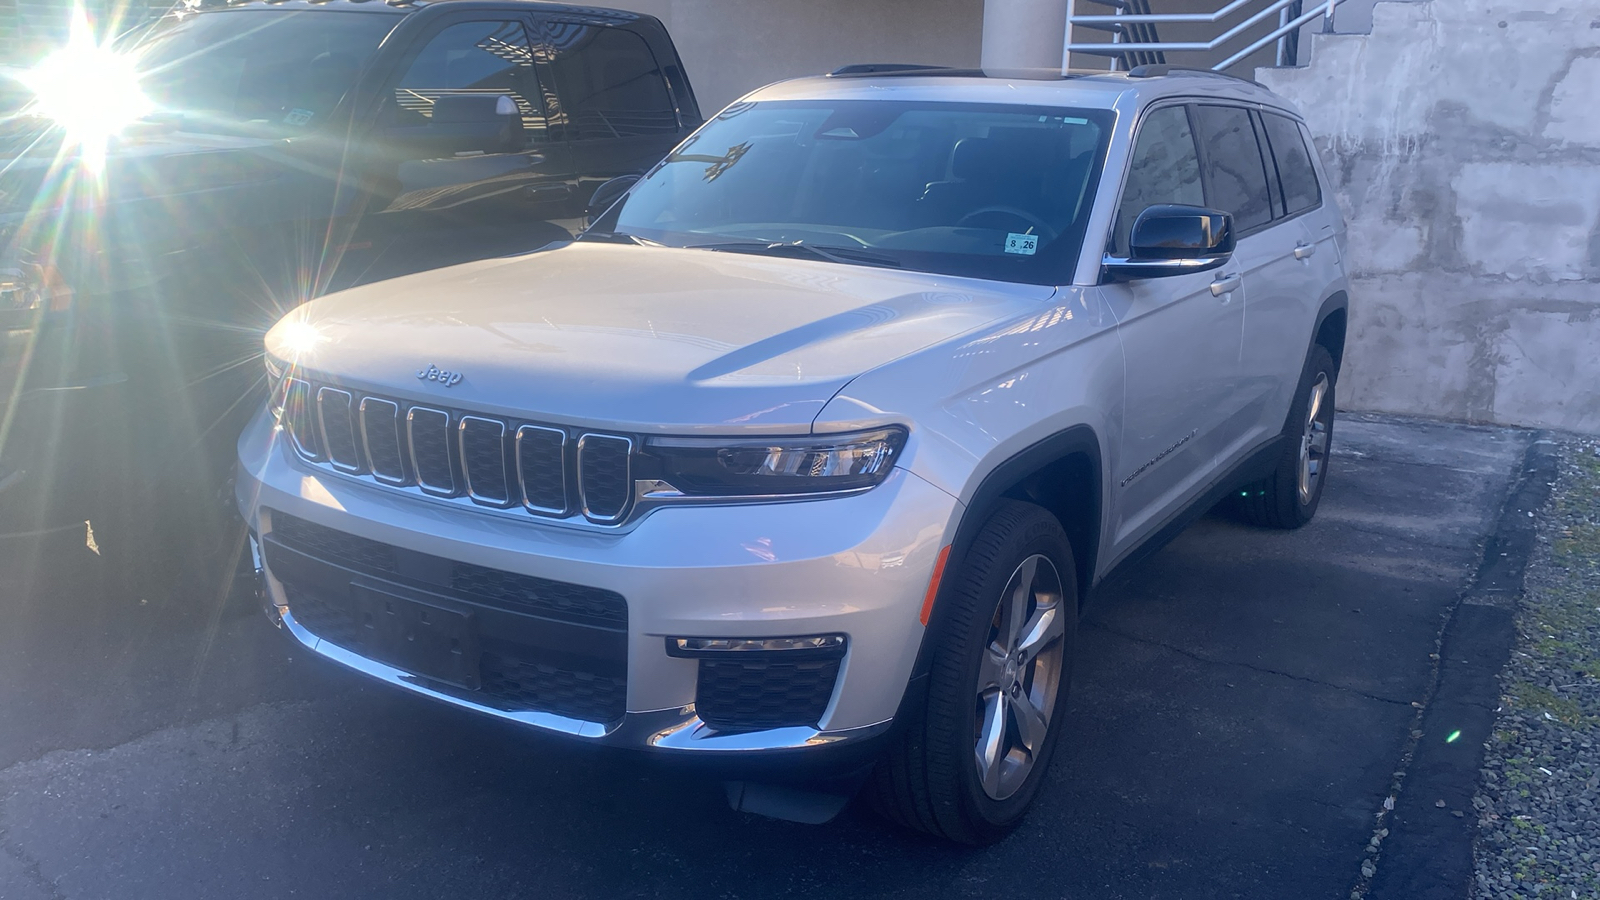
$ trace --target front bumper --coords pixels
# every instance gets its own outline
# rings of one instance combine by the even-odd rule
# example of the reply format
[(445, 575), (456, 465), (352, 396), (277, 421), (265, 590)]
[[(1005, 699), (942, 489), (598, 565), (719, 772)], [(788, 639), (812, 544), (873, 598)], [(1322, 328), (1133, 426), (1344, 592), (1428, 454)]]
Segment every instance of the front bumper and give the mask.
[[(263, 572), (270, 615), (300, 643), (320, 656), (397, 687), (520, 724), (604, 744), (681, 753), (791, 755), (824, 747), (863, 743), (886, 732), (908, 685), (924, 630), (918, 618), (937, 554), (958, 516), (958, 501), (908, 472), (897, 470), (880, 487), (862, 494), (829, 500), (746, 506), (662, 508), (623, 533), (598, 533), (486, 514), (314, 470), (296, 462), (265, 415), (256, 418), (241, 438), (237, 500), (253, 532), (269, 541), (276, 513), (437, 559), (616, 592), (626, 599), (626, 702), (623, 716), (606, 723), (476, 701), (462, 690), (439, 690), (410, 672), (361, 655), (306, 628), (268, 558)], [(813, 725), (718, 732), (696, 713), (698, 661), (667, 655), (667, 637), (768, 638), (843, 633), (849, 643), (825, 711)]]

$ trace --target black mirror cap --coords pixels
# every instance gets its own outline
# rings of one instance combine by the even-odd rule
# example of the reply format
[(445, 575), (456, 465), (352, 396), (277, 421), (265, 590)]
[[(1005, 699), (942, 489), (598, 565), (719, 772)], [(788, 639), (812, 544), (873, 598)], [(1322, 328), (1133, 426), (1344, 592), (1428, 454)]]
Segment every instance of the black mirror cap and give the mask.
[(1229, 256), (1236, 247), (1232, 216), (1228, 213), (1209, 208), (1172, 204), (1148, 206), (1135, 220), (1130, 237), (1130, 255), (1135, 260), (1180, 259), (1206, 259)]
[(591, 223), (602, 215), (634, 185), (643, 177), (638, 174), (628, 174), (610, 179), (600, 184), (593, 193), (587, 207), (587, 214)]

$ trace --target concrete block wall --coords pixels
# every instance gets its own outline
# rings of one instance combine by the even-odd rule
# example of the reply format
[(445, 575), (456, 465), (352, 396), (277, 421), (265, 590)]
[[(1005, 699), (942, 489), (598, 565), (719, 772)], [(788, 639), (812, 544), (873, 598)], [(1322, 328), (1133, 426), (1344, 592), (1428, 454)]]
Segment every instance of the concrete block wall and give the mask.
[(1258, 70), (1258, 79), (1298, 104), (1312, 128), (1351, 228), (1352, 310), (1346, 371), (1340, 385), (1341, 407), (1600, 433), (1600, 6), (1592, 0), (1379, 0), (1370, 35), (1314, 35), (1307, 68)]

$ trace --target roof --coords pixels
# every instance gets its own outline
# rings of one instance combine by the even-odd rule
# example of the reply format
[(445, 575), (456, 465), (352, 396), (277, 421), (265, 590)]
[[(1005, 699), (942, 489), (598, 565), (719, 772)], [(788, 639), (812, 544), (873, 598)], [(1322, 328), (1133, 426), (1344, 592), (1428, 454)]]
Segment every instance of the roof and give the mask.
[(1098, 70), (1023, 69), (966, 69), (890, 64), (866, 64), (845, 67), (832, 74), (793, 79), (764, 87), (747, 96), (748, 100), (855, 99), (883, 99), (890, 93), (903, 100), (951, 100), (1045, 106), (1074, 106), (1088, 108), (1112, 108), (1131, 98), (1142, 102), (1168, 96), (1204, 96), (1245, 101), (1292, 109), (1287, 102), (1256, 82), (1215, 72), (1164, 67), (1145, 67), (1127, 73)]

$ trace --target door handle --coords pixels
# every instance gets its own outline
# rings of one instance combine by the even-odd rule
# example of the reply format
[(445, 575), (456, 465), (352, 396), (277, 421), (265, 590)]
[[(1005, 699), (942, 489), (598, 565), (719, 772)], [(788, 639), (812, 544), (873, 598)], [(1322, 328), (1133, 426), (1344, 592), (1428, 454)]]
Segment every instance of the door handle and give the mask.
[(1223, 276), (1210, 284), (1210, 290), (1214, 297), (1221, 297), (1239, 288), (1243, 278), (1239, 273)]
[(1315, 245), (1303, 242), (1298, 242), (1293, 251), (1294, 258), (1298, 260), (1303, 260), (1313, 256), (1317, 249)]

